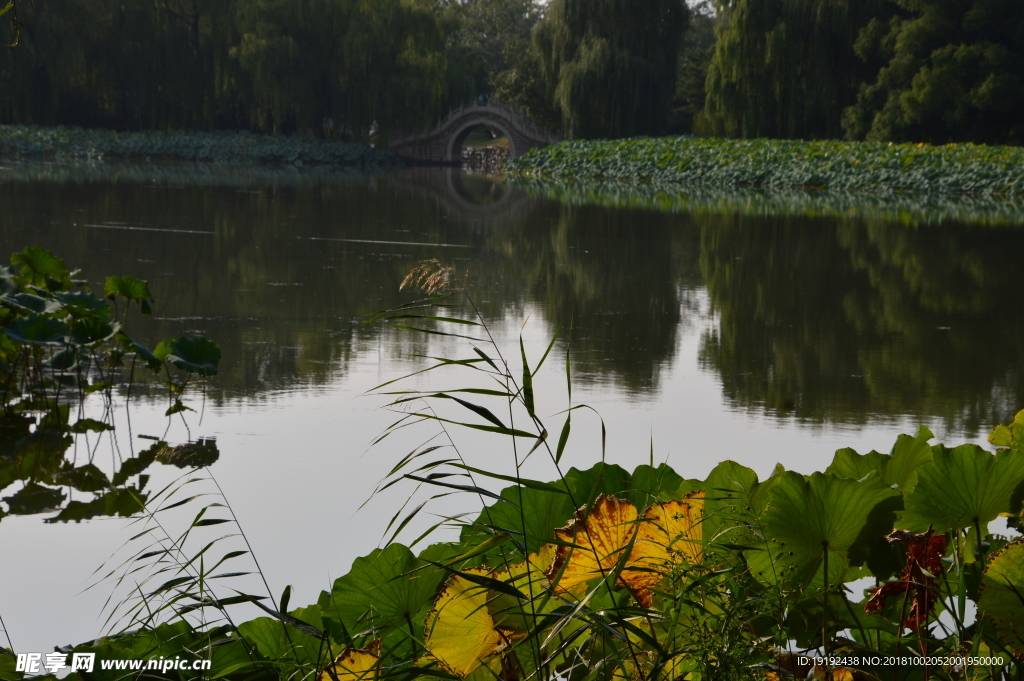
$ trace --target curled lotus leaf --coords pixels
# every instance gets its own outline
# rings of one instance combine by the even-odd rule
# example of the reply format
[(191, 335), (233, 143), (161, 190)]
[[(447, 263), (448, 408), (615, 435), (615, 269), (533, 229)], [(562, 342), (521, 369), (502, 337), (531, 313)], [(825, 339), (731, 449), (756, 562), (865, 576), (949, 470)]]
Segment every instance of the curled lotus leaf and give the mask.
[(217, 375), (221, 352), (217, 344), (205, 338), (187, 338), (183, 337), (170, 342), (167, 347), (168, 351), (166, 358), (171, 364), (180, 369), (205, 376)]
[(110, 339), (120, 331), (120, 323), (106, 321), (97, 317), (87, 317), (76, 320), (73, 324), (70, 342), (75, 345), (90, 347), (94, 347)]
[(3, 296), (2, 300), (13, 307), (33, 313), (46, 315), (55, 313), (61, 310), (63, 306), (56, 300), (29, 293), (19, 292), (8, 296)]
[(377, 639), (364, 649), (356, 649), (348, 648), (336, 657), (321, 673), (318, 681), (376, 681), (380, 674), (380, 640)]
[(1010, 424), (1002, 425), (998, 425), (990, 434), (988, 439), (990, 443), (996, 446), (1024, 451), (1024, 410), (1020, 410)]
[[(489, 590), (454, 573), (447, 581), (425, 621), (425, 647), (431, 656), (451, 673), (464, 678), (480, 666), (483, 660), (502, 649), (506, 641), (497, 629), (487, 606)], [(480, 568), (467, 571), (473, 574), (486, 575), (490, 570)]]

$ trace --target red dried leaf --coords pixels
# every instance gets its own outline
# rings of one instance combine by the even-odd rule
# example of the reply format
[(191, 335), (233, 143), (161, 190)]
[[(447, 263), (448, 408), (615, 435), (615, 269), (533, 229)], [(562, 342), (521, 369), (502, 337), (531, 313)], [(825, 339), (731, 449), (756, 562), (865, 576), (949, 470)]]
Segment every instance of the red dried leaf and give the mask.
[(946, 535), (934, 536), (932, 529), (923, 534), (895, 530), (886, 537), (889, 542), (899, 542), (904, 544), (907, 554), (907, 563), (896, 580), (877, 587), (864, 607), (865, 611), (870, 614), (881, 611), (890, 597), (903, 596), (909, 604), (909, 609), (905, 607), (901, 620), (902, 627), (915, 631), (926, 622), (939, 596), (939, 586), (936, 578), (942, 574), (942, 561), (946, 548)]

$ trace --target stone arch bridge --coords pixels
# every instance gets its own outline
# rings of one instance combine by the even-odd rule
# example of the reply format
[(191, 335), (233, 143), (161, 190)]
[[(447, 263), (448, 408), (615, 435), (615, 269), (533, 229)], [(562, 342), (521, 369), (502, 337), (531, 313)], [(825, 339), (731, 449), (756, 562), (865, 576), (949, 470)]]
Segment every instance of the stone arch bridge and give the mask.
[(391, 149), (402, 159), (418, 163), (460, 164), (462, 145), (472, 129), (481, 124), (489, 126), (502, 132), (510, 142), (510, 154), (512, 158), (520, 156), (533, 148), (546, 146), (561, 141), (561, 137), (541, 129), (514, 108), (497, 101), (489, 101), (464, 105), (450, 111), (447, 116), (428, 132), (394, 138), (391, 143)]

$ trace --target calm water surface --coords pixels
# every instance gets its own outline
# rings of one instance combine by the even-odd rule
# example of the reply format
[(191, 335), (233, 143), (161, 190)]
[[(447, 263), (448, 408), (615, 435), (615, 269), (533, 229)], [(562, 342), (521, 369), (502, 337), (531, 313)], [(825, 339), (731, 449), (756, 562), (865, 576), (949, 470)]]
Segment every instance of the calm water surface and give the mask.
[[(766, 476), (777, 463), (804, 473), (825, 468), (837, 447), (889, 450), (897, 434), (926, 423), (944, 442), (983, 441), (989, 429), (1024, 407), (1024, 317), (1018, 313), (1024, 229), (952, 223), (918, 226), (880, 220), (673, 214), (563, 205), (451, 170), (418, 170), (378, 176), (204, 174), (187, 168), (0, 171), (0, 245), (6, 254), (30, 245), (48, 247), (96, 283), (110, 273), (147, 278), (158, 303), (154, 316), (130, 321), (132, 333), (152, 346), (162, 338), (202, 334), (223, 349), (222, 372), (188, 402), (198, 413), (168, 422), (158, 389), (145, 390), (130, 411), (119, 409), (116, 438), (76, 444), (75, 454), (92, 450), (101, 469), (149, 445), (146, 435), (176, 441), (215, 439), (221, 457), (211, 469), (245, 531), (273, 593), (294, 584), (293, 605), (304, 605), (381, 541), (385, 526), (414, 488), (397, 486), (363, 504), (397, 459), (437, 431), (419, 430), (367, 446), (394, 419), (367, 390), (427, 365), (418, 355), (468, 357), (468, 344), (361, 322), (366, 313), (411, 300), (397, 285), (415, 263), (434, 257), (458, 269), (503, 353), (517, 358), (520, 333), (531, 358), (539, 358), (557, 327), (561, 335), (538, 381), (540, 412), (556, 430), (568, 403), (563, 366), (570, 351), (574, 404), (591, 404), (608, 424), (607, 460), (628, 467), (665, 460), (686, 477), (703, 477), (719, 460), (734, 459)], [(135, 533), (125, 518), (46, 524), (52, 513), (0, 516), (3, 557), (0, 611), (16, 650), (41, 651), (94, 637), (105, 630), (103, 606), (114, 587), (91, 574)], [(577, 411), (567, 463), (587, 468), (601, 457), (600, 421)], [(460, 435), (457, 444), (469, 461), (508, 472), (511, 458), (502, 442)], [(407, 385), (434, 389), (460, 387), (465, 374), (422, 373)], [(438, 513), (473, 511), (479, 502), (467, 498), (441, 500)], [(539, 456), (528, 462), (527, 474), (547, 480), (556, 476)], [(176, 471), (157, 470), (151, 485), (167, 484)], [(6, 499), (21, 483), (0, 491)]]

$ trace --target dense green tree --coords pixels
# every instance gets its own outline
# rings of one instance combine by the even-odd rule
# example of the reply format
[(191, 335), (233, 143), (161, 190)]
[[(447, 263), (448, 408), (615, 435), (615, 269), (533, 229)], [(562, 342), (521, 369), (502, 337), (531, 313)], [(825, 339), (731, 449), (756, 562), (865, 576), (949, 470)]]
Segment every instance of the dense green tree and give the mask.
[(846, 110), (842, 123), (850, 138), (889, 141), (1024, 143), (1024, 19), (1024, 4), (1017, 0), (894, 0), (906, 13), (888, 22), (874, 21), (863, 30), (856, 44), (857, 53), (868, 63), (876, 65), (877, 78), (862, 87), (855, 105)]
[(855, 101), (858, 86), (870, 77), (867, 67), (855, 54), (853, 46), (859, 30), (872, 19), (891, 12), (885, 0), (715, 0), (715, 8), (721, 19), (714, 56), (708, 72), (705, 117), (709, 133), (733, 137), (832, 138), (841, 136), (840, 123), (843, 109)]
[(552, 0), (533, 34), (543, 75), (562, 118), (564, 133), (574, 138), (621, 137), (663, 133), (670, 97), (674, 91), (679, 43), (688, 22), (688, 8), (683, 0)]
[(561, 129), (561, 112), (554, 102), (552, 90), (541, 71), (541, 61), (536, 49), (532, 45), (526, 49), (511, 56), (509, 68), (496, 75), (494, 83), (495, 87), (494, 93), (497, 98), (517, 108), (538, 125), (549, 130), (556, 131)]
[(690, 26), (683, 39), (678, 58), (676, 89), (670, 104), (669, 123), (669, 132), (678, 134), (683, 133), (700, 132), (700, 118), (704, 108), (706, 96), (705, 86), (710, 63), (714, 53), (715, 33), (717, 18), (708, 0), (702, 0), (691, 4)]
[(20, 6), (24, 21), (19, 48), (0, 51), (0, 87), (5, 94), (0, 103), (0, 121), (43, 124), (68, 123), (97, 127), (138, 128), (187, 128), (238, 127), (246, 95), (243, 76), (226, 54), (236, 36), (232, 27), (232, 0), (156, 0), (126, 4), (115, 0), (68, 0), (56, 6), (41, 2)]
[(380, 131), (420, 128), (436, 119), (448, 97), (448, 67), (443, 36), (434, 10), (423, 4), (398, 0), (243, 0), (239, 11), (242, 41), (232, 52), (254, 80), (260, 126), (274, 130), (313, 129), (336, 127), (345, 135), (366, 139), (375, 123)]
[(365, 139), (375, 126), (379, 132), (428, 126), (453, 104), (476, 94), (471, 69), (467, 67), (469, 48), (450, 39), (455, 25), (445, 4), (426, 0), (149, 0), (127, 3), (117, 0), (67, 0), (59, 5), (42, 2), (19, 6), (24, 24), (18, 49), (0, 50), (0, 123), (63, 124), (124, 129), (177, 129), (248, 128), (276, 132), (311, 131)]
[(480, 61), (485, 81), (484, 85), (490, 92), (493, 88), (496, 76), (510, 68), (515, 57), (530, 48), (532, 30), (540, 18), (542, 9), (537, 0), (468, 0), (455, 4), (458, 14), (457, 38), (460, 44), (467, 46)]

